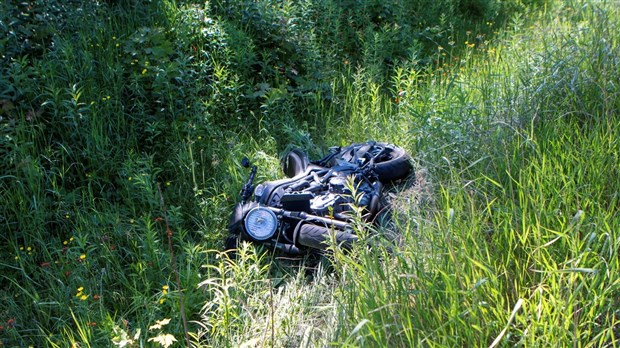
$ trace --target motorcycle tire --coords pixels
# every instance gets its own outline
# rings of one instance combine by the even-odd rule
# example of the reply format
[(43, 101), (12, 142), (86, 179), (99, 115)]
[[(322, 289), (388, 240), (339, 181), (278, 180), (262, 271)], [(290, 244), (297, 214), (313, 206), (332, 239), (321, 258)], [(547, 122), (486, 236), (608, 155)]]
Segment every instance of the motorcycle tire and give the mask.
[(377, 175), (379, 180), (384, 183), (406, 178), (411, 173), (412, 169), (411, 158), (404, 149), (397, 146), (391, 145), (384, 143), (378, 143), (375, 145), (390, 148), (388, 153), (389, 159), (384, 161), (375, 162), (374, 167), (374, 171)]
[[(322, 226), (311, 224), (302, 224), (297, 227), (296, 244), (306, 247), (322, 250), (326, 249), (329, 245), (330, 234), (331, 230), (328, 228)], [(354, 234), (344, 231), (334, 230), (336, 243), (347, 249), (351, 247), (353, 242), (357, 241), (358, 237)]]

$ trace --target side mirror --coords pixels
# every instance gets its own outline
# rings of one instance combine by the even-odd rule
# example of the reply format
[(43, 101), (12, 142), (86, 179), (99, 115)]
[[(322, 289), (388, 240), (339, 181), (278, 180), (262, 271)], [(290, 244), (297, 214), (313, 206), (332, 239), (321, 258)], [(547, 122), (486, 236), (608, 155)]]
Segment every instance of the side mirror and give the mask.
[(241, 165), (245, 168), (249, 168), (251, 163), (250, 164), (250, 160), (246, 157), (243, 157), (241, 161)]

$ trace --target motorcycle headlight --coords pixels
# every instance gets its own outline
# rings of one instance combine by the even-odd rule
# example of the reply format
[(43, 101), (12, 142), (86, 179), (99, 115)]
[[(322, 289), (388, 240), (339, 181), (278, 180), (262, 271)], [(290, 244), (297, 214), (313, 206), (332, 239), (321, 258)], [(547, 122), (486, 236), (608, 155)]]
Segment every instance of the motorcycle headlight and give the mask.
[(249, 236), (256, 240), (261, 241), (267, 240), (273, 236), (277, 228), (277, 218), (274, 212), (267, 208), (261, 207), (257, 207), (250, 210), (246, 215), (244, 225), (245, 225), (245, 229)]

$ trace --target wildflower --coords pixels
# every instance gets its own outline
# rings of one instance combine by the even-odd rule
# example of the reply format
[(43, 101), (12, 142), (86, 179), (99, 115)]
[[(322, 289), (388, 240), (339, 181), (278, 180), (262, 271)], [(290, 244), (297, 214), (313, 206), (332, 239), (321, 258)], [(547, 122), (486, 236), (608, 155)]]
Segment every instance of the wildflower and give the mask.
[(83, 295), (79, 298), (83, 301), (84, 301), (90, 296), (85, 294)]
[(166, 183), (166, 186), (170, 186), (171, 184), (170, 180), (169, 182), (168, 180)]
[(128, 181), (132, 181), (132, 177), (130, 175), (128, 178)]
[(438, 50), (441, 51), (444, 49), (442, 46), (438, 46)]
[(198, 136), (198, 140), (201, 140), (202, 138), (202, 136)]
[(160, 305), (164, 303), (165, 301), (164, 297), (163, 299), (162, 297), (159, 301), (159, 303)]
[(67, 245), (68, 243), (69, 242), (65, 240), (64, 242), (63, 240), (63, 245)]
[(65, 214), (65, 218), (68, 219), (70, 219), (70, 214), (66, 213), (68, 214)]
[(142, 70), (142, 75), (146, 74), (147, 70), (146, 68)]
[(15, 256), (15, 260), (19, 260), (19, 256)]
[(168, 288), (169, 289), (168, 285), (163, 285), (162, 288), (162, 292), (165, 296), (168, 292)]
[(116, 40), (116, 36), (114, 36), (113, 35), (112, 40)]
[(20, 251), (23, 251), (24, 249), (23, 245), (22, 247), (21, 245), (19, 248)]
[(72, 242), (74, 239), (74, 237), (70, 237), (69, 241)]
[(117, 42), (115, 46), (118, 47), (121, 45), (118, 43)]
[(85, 260), (86, 258), (86, 254), (81, 254), (79, 258), (81, 259), (79, 260)]
[(28, 246), (26, 250), (28, 251), (32, 251), (32, 247)]
[(84, 287), (80, 287), (76, 290), (78, 290), (78, 292), (82, 292), (84, 289)]

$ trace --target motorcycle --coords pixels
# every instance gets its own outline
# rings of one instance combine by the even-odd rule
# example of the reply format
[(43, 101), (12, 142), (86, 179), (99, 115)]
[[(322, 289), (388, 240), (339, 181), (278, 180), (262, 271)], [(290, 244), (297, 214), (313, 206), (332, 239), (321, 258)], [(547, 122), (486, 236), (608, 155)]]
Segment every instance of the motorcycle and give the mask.
[[(285, 156), (282, 162), (283, 172), (288, 178), (261, 183), (255, 187), (254, 183), (257, 167), (252, 165), (249, 177), (240, 193), (241, 201), (234, 207), (229, 226), (229, 236), (226, 243), (228, 249), (234, 249), (239, 241), (258, 243), (291, 254), (303, 254), (326, 250), (331, 241), (348, 249), (358, 238), (352, 226), (354, 207), (358, 208), (363, 221), (372, 221), (380, 210), (381, 200), (384, 185), (408, 177), (413, 171), (410, 156), (400, 147), (386, 143), (370, 141), (363, 143), (357, 143), (344, 147), (331, 147), (328, 156), (312, 162), (302, 150), (294, 149)], [(242, 165), (249, 168), (250, 162), (244, 158)]]

